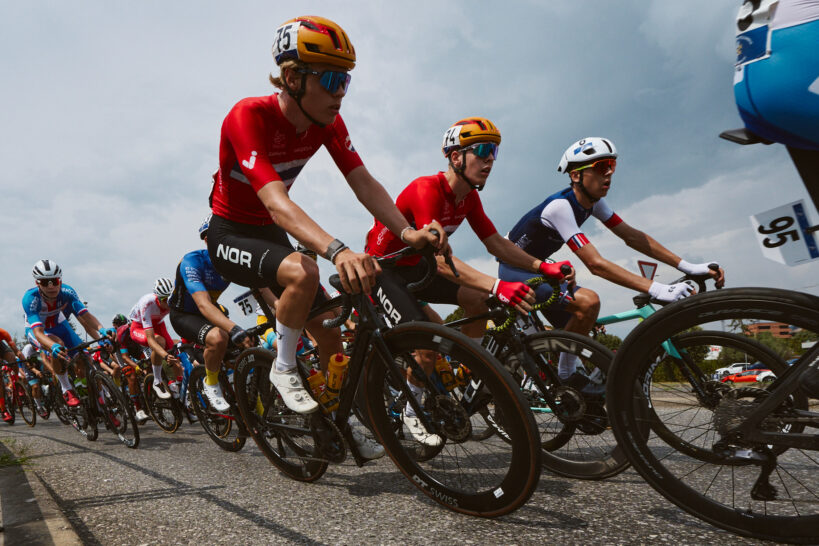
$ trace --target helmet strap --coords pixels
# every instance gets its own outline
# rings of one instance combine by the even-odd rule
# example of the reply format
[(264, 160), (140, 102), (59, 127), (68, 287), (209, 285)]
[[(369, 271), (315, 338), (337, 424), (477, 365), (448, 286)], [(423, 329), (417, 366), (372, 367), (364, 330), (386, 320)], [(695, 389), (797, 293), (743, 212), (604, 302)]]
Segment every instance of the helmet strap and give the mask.
[[(579, 175), (580, 179), (577, 183), (581, 191), (590, 201), (593, 204), (599, 201), (601, 198), (594, 198), (585, 187), (583, 183), (584, 171), (580, 171)], [(576, 183), (572, 182), (573, 186)]]
[(302, 113), (314, 124), (320, 127), (325, 127), (326, 125), (319, 122), (308, 113), (302, 105), (301, 101), (306, 91), (306, 80), (307, 74), (302, 74), (300, 87), (298, 91), (294, 92), (288, 88), (288, 93), (292, 96)]
[[(450, 156), (449, 164), (458, 177), (464, 181), (468, 186), (474, 190), (481, 191), (485, 185), (479, 185), (475, 184), (465, 175), (466, 153), (465, 151), (462, 155), (462, 164), (460, 168), (456, 167), (453, 163)], [(464, 151), (462, 149), (458, 151)]]

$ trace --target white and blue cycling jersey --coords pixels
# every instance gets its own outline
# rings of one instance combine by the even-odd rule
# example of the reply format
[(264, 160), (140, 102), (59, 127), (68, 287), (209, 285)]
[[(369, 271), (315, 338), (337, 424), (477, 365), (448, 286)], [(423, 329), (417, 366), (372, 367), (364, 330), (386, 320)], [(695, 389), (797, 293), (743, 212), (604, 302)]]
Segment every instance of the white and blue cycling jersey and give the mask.
[(544, 201), (525, 214), (512, 229), (507, 236), (510, 241), (531, 255), (541, 260), (546, 259), (566, 244), (575, 252), (590, 242), (579, 227), (592, 215), (611, 229), (623, 221), (617, 216), (602, 198), (590, 208), (583, 207), (578, 201), (571, 186), (562, 190), (551, 195)]
[(67, 322), (67, 318), (72, 315), (79, 317), (88, 312), (86, 307), (73, 288), (66, 284), (62, 284), (60, 292), (53, 302), (49, 302), (44, 299), (37, 287), (28, 290), (24, 295), (22, 301), (26, 325), (26, 337), (35, 347), (40, 348), (40, 344), (34, 335), (33, 329), (39, 327), (43, 328), (46, 334), (52, 334), (56, 336), (68, 347), (79, 345), (82, 341)]
[(226, 280), (215, 270), (206, 248), (187, 253), (181, 260), (177, 269), (173, 293), (168, 300), (171, 308), (183, 312), (201, 314), (191, 295), (196, 292), (207, 291), (215, 306), (219, 297), (231, 283)]

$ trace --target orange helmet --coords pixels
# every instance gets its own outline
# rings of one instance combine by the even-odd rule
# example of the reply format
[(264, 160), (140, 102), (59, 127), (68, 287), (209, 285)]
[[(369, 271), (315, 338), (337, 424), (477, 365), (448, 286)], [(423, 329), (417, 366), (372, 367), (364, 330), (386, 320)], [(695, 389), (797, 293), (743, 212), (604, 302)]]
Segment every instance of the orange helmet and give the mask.
[(297, 59), (307, 63), (325, 63), (349, 70), (353, 69), (355, 65), (355, 50), (346, 33), (340, 26), (328, 19), (316, 16), (301, 16), (288, 21), (279, 27), (276, 32), (273, 45), (273, 54), (277, 66), (289, 59)]
[(488, 142), (500, 144), (501, 140), (501, 136), (500, 132), (494, 124), (488, 119), (479, 117), (469, 117), (461, 120), (457, 122), (445, 132), (442, 149), (444, 155), (448, 156), (451, 152), (472, 144), (483, 142)]

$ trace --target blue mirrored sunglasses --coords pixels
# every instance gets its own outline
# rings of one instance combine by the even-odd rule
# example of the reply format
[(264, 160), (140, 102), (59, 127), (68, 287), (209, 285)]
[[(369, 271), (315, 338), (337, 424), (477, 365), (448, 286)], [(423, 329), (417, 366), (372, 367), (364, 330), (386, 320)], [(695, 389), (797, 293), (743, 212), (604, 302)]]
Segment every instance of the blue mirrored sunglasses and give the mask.
[(497, 159), (499, 151), (499, 146), (494, 143), (479, 143), (466, 147), (465, 150), (473, 151), (471, 152), (479, 158), (485, 159), (491, 155), (493, 159)]
[(346, 93), (351, 79), (351, 75), (348, 72), (328, 70), (323, 72), (307, 69), (301, 69), (300, 73), (316, 75), (319, 76), (319, 82), (330, 94), (336, 94), (340, 88), (346, 95)]

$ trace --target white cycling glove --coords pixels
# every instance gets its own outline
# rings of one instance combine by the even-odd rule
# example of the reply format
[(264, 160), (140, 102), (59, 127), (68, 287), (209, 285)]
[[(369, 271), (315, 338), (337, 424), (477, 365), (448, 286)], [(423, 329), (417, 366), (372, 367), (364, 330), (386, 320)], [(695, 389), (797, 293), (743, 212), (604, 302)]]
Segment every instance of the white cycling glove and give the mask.
[(676, 267), (680, 272), (690, 275), (702, 275), (709, 274), (711, 271), (709, 265), (715, 262), (709, 262), (705, 263), (697, 264), (690, 263), (682, 259)]
[(689, 284), (683, 282), (670, 285), (663, 284), (655, 281), (650, 286), (648, 291), (650, 296), (655, 299), (664, 302), (672, 302), (687, 297), (692, 293), (693, 289)]

